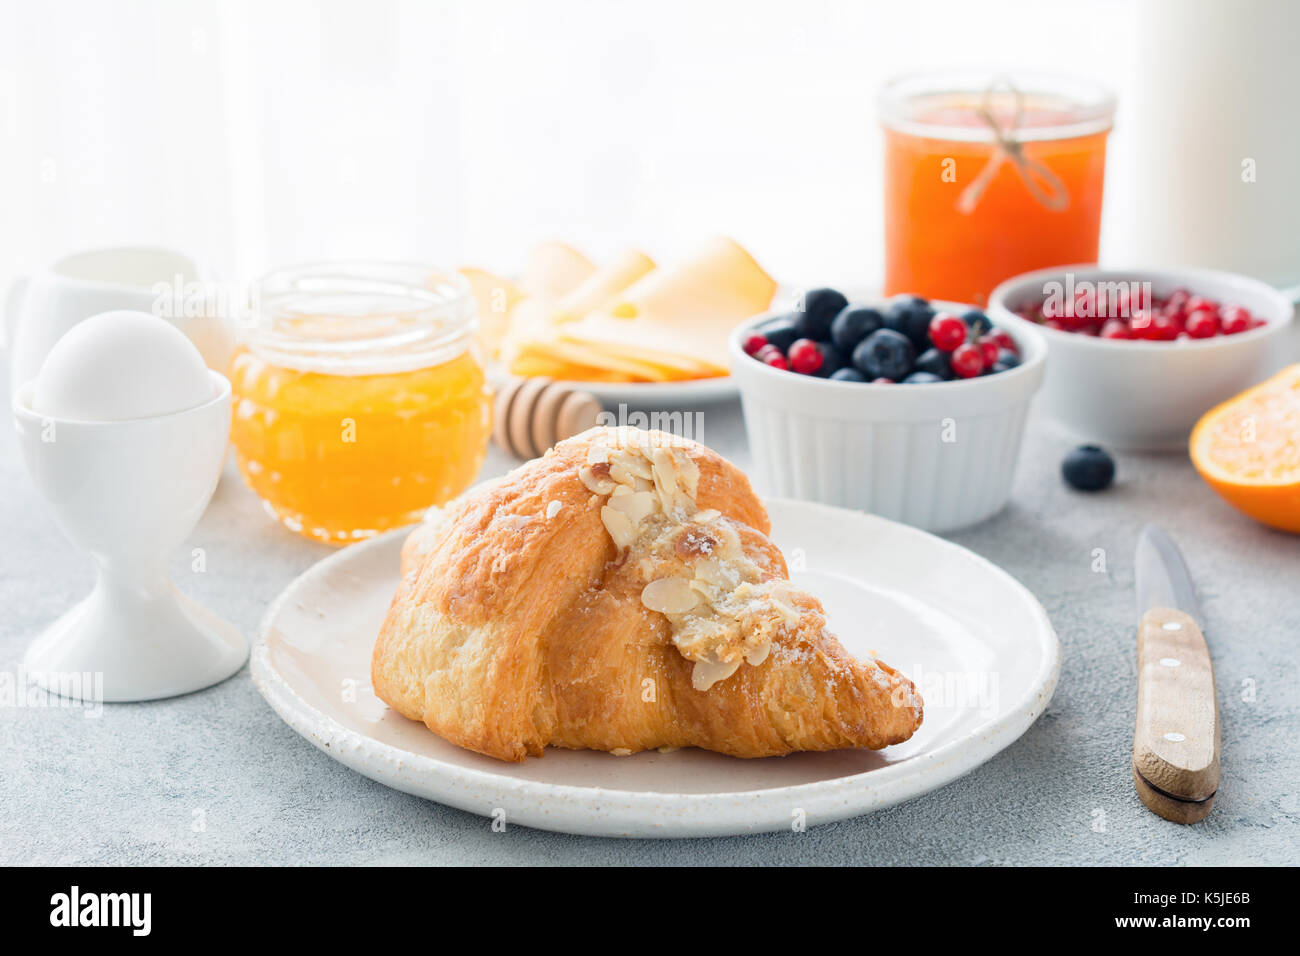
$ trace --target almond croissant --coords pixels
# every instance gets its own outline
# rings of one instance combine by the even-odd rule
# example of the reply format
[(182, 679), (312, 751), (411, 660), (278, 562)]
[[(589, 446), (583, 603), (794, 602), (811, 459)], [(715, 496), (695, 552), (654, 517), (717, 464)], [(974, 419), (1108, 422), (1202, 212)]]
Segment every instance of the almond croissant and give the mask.
[(408, 539), (403, 550), (403, 577), (374, 648), (371, 680), (379, 698), (456, 745), (510, 762), (541, 755), (547, 746), (626, 753), (655, 748), (698, 747), (742, 758), (847, 748), (879, 748), (908, 739), (922, 721), (922, 702), (911, 682), (880, 661), (853, 659), (826, 628), (820, 602), (790, 584), (783, 556), (767, 537), (769, 518), (742, 472), (706, 447), (659, 432), (597, 427), (555, 446), (550, 452), (429, 517)]

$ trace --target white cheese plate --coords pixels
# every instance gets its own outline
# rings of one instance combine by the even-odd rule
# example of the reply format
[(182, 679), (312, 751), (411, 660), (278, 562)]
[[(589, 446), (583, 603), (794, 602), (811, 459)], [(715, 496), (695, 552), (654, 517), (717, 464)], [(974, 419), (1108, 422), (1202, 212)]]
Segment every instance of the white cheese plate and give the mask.
[[(599, 399), (607, 408), (614, 409), (621, 403), (633, 408), (648, 409), (690, 407), (730, 400), (738, 397), (738, 387), (733, 377), (729, 375), (716, 377), (667, 382), (611, 382), (565, 381), (558, 383), (568, 388), (585, 391)], [(500, 363), (493, 363), (489, 370), (489, 377), (498, 387), (513, 378)]]

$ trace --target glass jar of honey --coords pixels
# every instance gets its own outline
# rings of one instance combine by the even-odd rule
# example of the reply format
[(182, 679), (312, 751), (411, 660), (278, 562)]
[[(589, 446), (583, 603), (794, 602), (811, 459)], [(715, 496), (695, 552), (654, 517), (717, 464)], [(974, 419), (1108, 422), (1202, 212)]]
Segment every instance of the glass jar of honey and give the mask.
[(446, 502), (472, 483), (483, 461), (491, 429), (491, 394), (474, 342), (475, 304), (467, 281), (455, 272), (398, 264), (344, 263), (305, 266), (276, 272), (254, 284), (250, 316), (231, 366), (234, 406), (231, 437), (243, 477), (273, 516), (292, 530), (313, 539), (340, 546), (419, 519), (429, 506)]
[(950, 70), (905, 77), (886, 85), (879, 102), (884, 137), (885, 294), (906, 293), (983, 305), (998, 282), (1023, 272), (1058, 265), (1097, 261), (1106, 146), (1115, 108), (1115, 98), (1101, 86), (1082, 79), (1030, 73), (995, 75)]

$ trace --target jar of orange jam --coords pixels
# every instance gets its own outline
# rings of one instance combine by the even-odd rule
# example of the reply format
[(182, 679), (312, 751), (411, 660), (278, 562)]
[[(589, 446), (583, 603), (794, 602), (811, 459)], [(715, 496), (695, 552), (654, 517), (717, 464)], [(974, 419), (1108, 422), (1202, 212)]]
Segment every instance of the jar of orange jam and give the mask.
[(884, 135), (885, 294), (911, 293), (959, 302), (986, 304), (990, 292), (1004, 279), (1039, 268), (1097, 261), (1107, 136), (1116, 110), (1114, 96), (1092, 81), (1030, 72), (995, 75), (972, 71), (946, 71), (903, 77), (885, 86), (879, 103)]
[(491, 429), (491, 393), (474, 343), (475, 305), (467, 281), (455, 272), (395, 264), (344, 263), (306, 266), (273, 273), (253, 286), (250, 317), (231, 365), (234, 406), (231, 438), (243, 476), (271, 514), (287, 527), (310, 538), (339, 546), (418, 520), (429, 506), (446, 502), (472, 483), (483, 461)]

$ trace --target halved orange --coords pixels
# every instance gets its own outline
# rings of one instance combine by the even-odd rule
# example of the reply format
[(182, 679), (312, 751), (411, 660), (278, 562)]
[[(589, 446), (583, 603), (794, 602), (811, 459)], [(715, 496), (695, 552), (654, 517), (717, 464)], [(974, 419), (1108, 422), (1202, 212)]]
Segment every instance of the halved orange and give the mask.
[(1279, 529), (1300, 533), (1300, 364), (1293, 365), (1209, 411), (1199, 420), (1191, 435), (1189, 449), (1192, 462), (1204, 480), (1229, 503), (1254, 519)]

